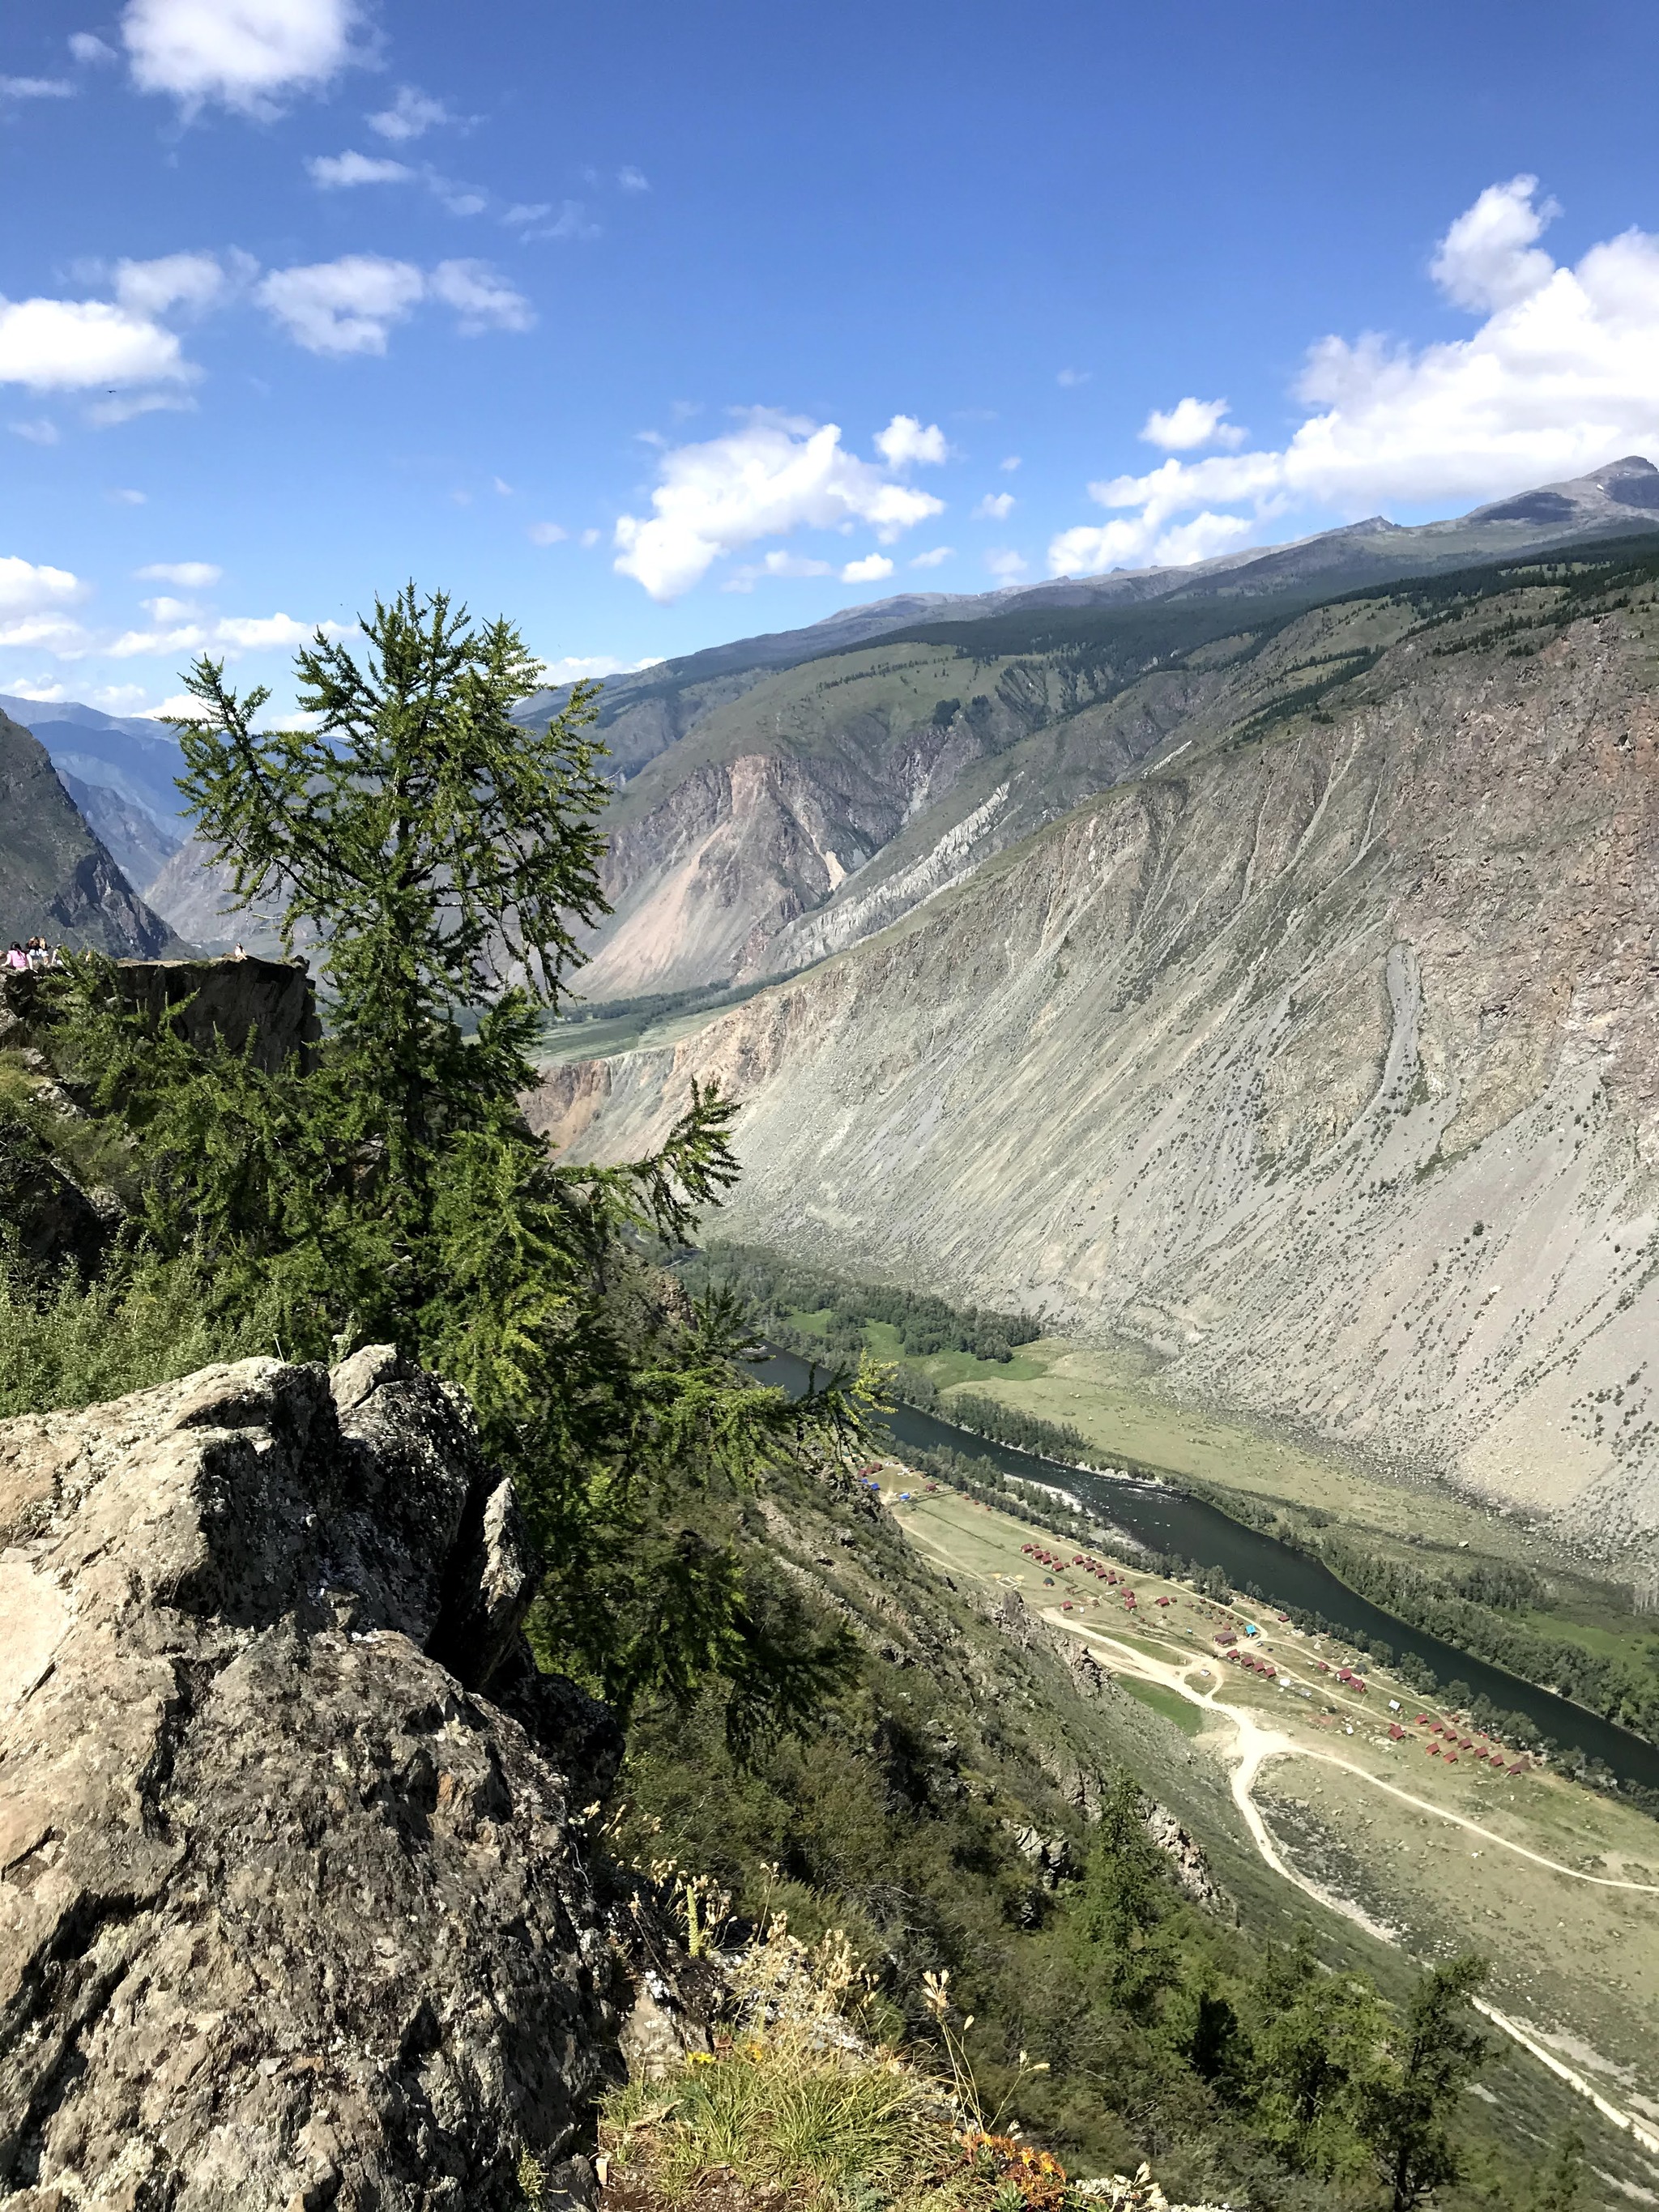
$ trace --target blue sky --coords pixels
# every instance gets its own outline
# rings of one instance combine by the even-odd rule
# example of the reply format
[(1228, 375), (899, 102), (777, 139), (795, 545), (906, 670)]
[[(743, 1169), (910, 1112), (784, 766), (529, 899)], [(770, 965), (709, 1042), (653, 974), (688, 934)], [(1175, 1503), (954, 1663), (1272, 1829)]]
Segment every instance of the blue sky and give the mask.
[(39, 0), (0, 31), (0, 690), (145, 711), (178, 691), (177, 669), (204, 647), (283, 692), (294, 639), (410, 575), (515, 617), (554, 665), (623, 667), (918, 586), (952, 591), (1219, 551), (1380, 511), (1413, 520), (1659, 445), (1659, 189), (1647, 118), (1659, 20), (1642, 5), (1005, 7), (525, 4), (352, 6), (349, 0), (134, 0), (108, 14)]

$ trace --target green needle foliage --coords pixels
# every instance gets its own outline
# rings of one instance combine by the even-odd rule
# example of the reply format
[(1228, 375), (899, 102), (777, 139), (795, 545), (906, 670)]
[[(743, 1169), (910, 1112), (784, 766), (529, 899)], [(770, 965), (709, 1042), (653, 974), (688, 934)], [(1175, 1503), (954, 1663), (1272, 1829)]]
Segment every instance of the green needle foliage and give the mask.
[(61, 1048), (103, 1114), (122, 1122), (135, 1148), (142, 1254), (191, 1273), (222, 1340), (245, 1350), (251, 1335), (292, 1358), (337, 1358), (361, 1341), (392, 1340), (468, 1392), (489, 1450), (509, 1468), (550, 1566), (539, 1626), (546, 1647), (625, 1709), (647, 1691), (686, 1699), (713, 1675), (729, 1680), (734, 1741), (797, 1719), (850, 1663), (844, 1632), (825, 1634), (750, 1595), (715, 1508), (781, 1459), (843, 1467), (863, 1433), (860, 1400), (839, 1381), (799, 1406), (752, 1382), (753, 1338), (729, 1296), (684, 1299), (646, 1262), (681, 1243), (738, 1174), (727, 1139), (732, 1103), (698, 1088), (658, 1152), (613, 1169), (557, 1164), (526, 1122), (519, 1100), (537, 1081), (528, 1053), (541, 1012), (558, 1006), (582, 926), (601, 915), (603, 748), (590, 734), (597, 686), (579, 685), (542, 732), (511, 719), (544, 673), (505, 620), (475, 627), (447, 598), (408, 586), (361, 623), (366, 651), (319, 635), (295, 661), (303, 729), (260, 731), (263, 689), (239, 696), (207, 658), (184, 678), (200, 714), (175, 720), (189, 771), (180, 783), (199, 836), (227, 868), (240, 902), (279, 902), (288, 945), (303, 925), (321, 938), (328, 1033), (316, 1063), (264, 1071), (252, 1054), (207, 1055), (118, 1012), (107, 971), (84, 970)]

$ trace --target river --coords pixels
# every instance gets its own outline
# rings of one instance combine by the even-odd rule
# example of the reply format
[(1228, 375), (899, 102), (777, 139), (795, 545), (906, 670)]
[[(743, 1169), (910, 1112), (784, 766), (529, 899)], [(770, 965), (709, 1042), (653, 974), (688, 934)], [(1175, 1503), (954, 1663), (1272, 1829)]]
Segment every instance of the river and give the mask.
[[(1455, 1680), (1504, 1710), (1522, 1713), (1559, 1747), (1575, 1747), (1619, 1777), (1659, 1793), (1659, 1748), (1614, 1723), (1396, 1619), (1349, 1589), (1327, 1566), (1235, 1520), (1206, 1501), (1165, 1485), (1097, 1475), (996, 1443), (917, 1409), (901, 1405), (884, 1418), (897, 1445), (945, 1447), (1014, 1476), (1067, 1491), (1096, 1515), (1153, 1550), (1218, 1568), (1237, 1590), (1252, 1584), (1281, 1605), (1317, 1613), (1350, 1634), (1358, 1632), (1388, 1644), (1398, 1656), (1410, 1652), (1431, 1669), (1443, 1687)], [(777, 1351), (757, 1370), (763, 1378), (799, 1396), (807, 1389), (809, 1367), (793, 1354)]]

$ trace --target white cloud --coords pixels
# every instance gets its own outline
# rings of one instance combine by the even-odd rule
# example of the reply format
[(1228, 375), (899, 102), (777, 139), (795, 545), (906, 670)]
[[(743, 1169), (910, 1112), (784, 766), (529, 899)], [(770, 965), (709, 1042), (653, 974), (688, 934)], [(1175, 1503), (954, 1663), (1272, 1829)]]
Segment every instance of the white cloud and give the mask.
[(419, 173), (405, 163), (390, 158), (373, 157), (351, 149), (336, 155), (311, 157), (305, 165), (313, 182), (324, 190), (342, 189), (373, 184), (415, 182)]
[(599, 544), (604, 533), (597, 527), (588, 527), (582, 531), (580, 542), (584, 548), (592, 548)]
[(319, 626), (325, 634), (337, 637), (352, 635), (352, 626), (327, 622), (320, 625), (301, 623), (281, 611), (266, 617), (222, 617), (210, 623), (204, 619), (177, 621), (175, 617), (190, 612), (175, 601), (145, 602), (161, 626), (145, 630), (129, 630), (100, 649), (108, 656), (118, 659), (199, 652), (214, 646), (233, 653), (282, 649), (309, 642)]
[(650, 656), (630, 663), (609, 655), (568, 656), (544, 664), (544, 673), (549, 684), (558, 686), (584, 679), (600, 679), (614, 674), (632, 673), (661, 664), (662, 656)]
[(218, 566), (203, 562), (153, 562), (135, 572), (140, 580), (171, 583), (183, 589), (206, 590), (220, 580), (222, 572)]
[(889, 467), (896, 471), (915, 463), (941, 465), (947, 458), (948, 448), (942, 431), (935, 425), (924, 427), (917, 417), (896, 414), (885, 428), (875, 434), (874, 444)]
[(717, 559), (762, 538), (787, 535), (801, 527), (830, 528), (860, 520), (873, 527), (881, 544), (890, 544), (906, 530), (943, 509), (940, 500), (895, 480), (880, 467), (844, 449), (839, 428), (755, 409), (739, 428), (723, 437), (669, 449), (661, 455), (651, 516), (621, 515), (615, 525), (616, 570), (635, 577), (659, 601), (672, 600), (700, 580)]
[(738, 567), (722, 582), (722, 590), (745, 592), (752, 590), (756, 581), (775, 579), (809, 579), (833, 575), (836, 572), (833, 562), (776, 548), (764, 556), (761, 562)]
[(850, 583), (862, 583), (879, 580), (892, 575), (895, 565), (891, 559), (877, 552), (849, 562), (841, 570), (841, 580)]
[(561, 526), (550, 521), (542, 521), (529, 526), (526, 534), (534, 544), (545, 547), (564, 541), (568, 534)]
[(1170, 411), (1150, 413), (1139, 434), (1141, 439), (1167, 451), (1189, 451), (1210, 442), (1235, 449), (1244, 441), (1246, 433), (1237, 426), (1223, 422), (1230, 404), (1225, 398), (1203, 402), (1191, 396), (1182, 398)]
[[(115, 265), (115, 289), (119, 305), (135, 315), (153, 319), (180, 307), (199, 313), (219, 302), (229, 287), (227, 273), (216, 256), (204, 252), (182, 252), (147, 261), (122, 260)], [(246, 257), (236, 257), (246, 266)]]
[(51, 418), (45, 416), (9, 422), (7, 427), (10, 432), (29, 442), (42, 446), (52, 446), (59, 441), (59, 434), (57, 425)]
[(352, 59), (351, 38), (356, 15), (354, 0), (129, 0), (120, 25), (135, 82), (141, 90), (170, 94), (190, 109), (214, 99), (246, 113), (269, 114), (282, 93), (322, 88)]
[(974, 519), (1004, 520), (1012, 510), (1017, 502), (1012, 494), (1005, 492), (998, 494), (988, 494), (982, 497), (972, 511)]
[(416, 264), (370, 255), (350, 255), (329, 263), (297, 266), (270, 273), (257, 289), (256, 298), (297, 343), (308, 350), (323, 355), (384, 354), (390, 327), (407, 318), (426, 293), (426, 277)]
[(913, 557), (908, 565), (914, 569), (929, 569), (936, 568), (954, 556), (954, 548), (942, 544)]
[(73, 97), (77, 88), (66, 80), (23, 76), (0, 76), (0, 100), (22, 100)]
[(1019, 455), (1011, 455), (1005, 458), (999, 465), (1000, 470), (1006, 472), (1017, 471), (1023, 464)]
[(149, 413), (159, 411), (194, 412), (197, 403), (192, 397), (175, 392), (151, 391), (118, 398), (107, 397), (92, 404), (87, 410), (87, 419), (95, 428), (113, 427)]
[(198, 374), (184, 358), (178, 337), (145, 314), (108, 301), (37, 298), (18, 301), (0, 301), (0, 382), (19, 383), (34, 390), (71, 389), (190, 380)]
[(143, 491), (130, 488), (115, 488), (108, 491), (106, 495), (112, 503), (132, 506), (142, 506), (147, 503), (147, 496)]
[(1091, 380), (1092, 372), (1067, 367), (1057, 372), (1056, 383), (1063, 388), (1074, 388), (1081, 386)]
[(618, 171), (617, 181), (620, 188), (627, 191), (641, 193), (650, 191), (648, 180), (638, 168), (631, 165), (626, 165)]
[[(551, 224), (526, 231), (526, 241), (542, 240), (592, 240), (601, 235), (601, 227), (589, 220), (584, 202), (568, 199), (561, 203), (559, 213)], [(533, 221), (538, 213), (545, 214), (548, 210), (544, 208), (539, 210), (519, 210), (520, 216)], [(506, 219), (511, 224), (515, 216), (511, 211)]]
[(49, 614), (35, 614), (9, 622), (0, 618), (0, 645), (9, 648), (44, 650), (60, 659), (79, 658), (87, 649), (87, 634), (79, 623), (64, 617)]
[[(246, 649), (265, 649), (301, 645), (310, 641), (316, 625), (302, 623), (280, 612), (268, 617), (223, 618), (215, 625), (215, 641)], [(340, 625), (325, 626), (339, 633)]]
[(1430, 270), (1433, 278), (1453, 303), (1478, 313), (1508, 307), (1539, 290), (1554, 273), (1554, 263), (1534, 242), (1561, 210), (1553, 198), (1537, 203), (1538, 179), (1524, 174), (1486, 189), (1474, 204), (1453, 222), (1439, 246)]
[(97, 66), (108, 64), (119, 60), (116, 50), (94, 33), (77, 32), (70, 35), (67, 43), (71, 57), (83, 65)]
[(489, 330), (526, 331), (536, 319), (529, 301), (482, 261), (458, 258), (441, 262), (428, 274), (413, 264), (372, 255), (348, 255), (335, 261), (271, 271), (256, 289), (254, 297), (298, 344), (322, 355), (384, 354), (390, 331), (423, 301), (434, 301), (457, 312), (460, 335), (470, 336)]
[(1633, 228), (1592, 246), (1572, 265), (1556, 264), (1534, 242), (1553, 210), (1525, 176), (1492, 187), (1449, 227), (1431, 265), (1436, 282), (1453, 301), (1486, 316), (1470, 336), (1412, 349), (1366, 333), (1353, 340), (1329, 335), (1312, 346), (1296, 392), (1308, 412), (1284, 447), (1218, 454), (1091, 484), (1091, 496), (1121, 519), (1062, 532), (1048, 549), (1052, 573), (1193, 556), (1194, 544), (1212, 552), (1238, 543), (1261, 521), (1303, 507), (1356, 517), (1382, 508), (1479, 501), (1581, 474), (1629, 453), (1659, 451), (1659, 238)]
[(15, 556), (0, 557), (0, 615), (13, 616), (61, 608), (76, 603), (86, 595), (87, 587), (73, 573), (48, 565), (38, 565)]
[(400, 87), (390, 108), (367, 116), (368, 125), (378, 135), (394, 143), (406, 143), (421, 137), (428, 130), (452, 120), (444, 104), (408, 84)]
[(989, 572), (1008, 583), (1016, 580), (1025, 574), (1029, 565), (1024, 556), (1016, 550), (1010, 549), (994, 549), (986, 553), (984, 564)]
[(462, 317), (459, 326), (462, 335), (474, 335), (488, 330), (527, 331), (536, 320), (529, 302), (481, 260), (453, 259), (440, 263), (433, 271), (428, 283), (431, 295), (456, 311)]
[(177, 717), (195, 720), (204, 719), (209, 711), (204, 703), (191, 694), (185, 693), (172, 696), (153, 708), (142, 710), (141, 718), (159, 720)]

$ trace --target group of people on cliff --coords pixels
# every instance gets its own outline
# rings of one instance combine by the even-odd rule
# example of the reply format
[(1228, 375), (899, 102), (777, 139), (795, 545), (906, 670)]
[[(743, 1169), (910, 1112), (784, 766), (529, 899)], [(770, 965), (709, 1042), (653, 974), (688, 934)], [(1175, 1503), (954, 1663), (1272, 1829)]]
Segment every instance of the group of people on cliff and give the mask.
[(6, 957), (6, 965), (9, 970), (38, 971), (60, 969), (65, 964), (62, 947), (50, 946), (43, 937), (32, 937), (26, 945), (13, 939)]

